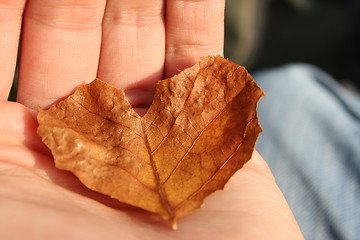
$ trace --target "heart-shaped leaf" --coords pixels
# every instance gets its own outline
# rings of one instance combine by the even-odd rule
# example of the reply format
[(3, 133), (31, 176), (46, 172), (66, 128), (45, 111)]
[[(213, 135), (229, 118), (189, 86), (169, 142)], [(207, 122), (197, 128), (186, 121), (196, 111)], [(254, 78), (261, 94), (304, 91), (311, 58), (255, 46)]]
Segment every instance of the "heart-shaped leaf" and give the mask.
[(142, 118), (134, 111), (126, 99), (123, 91), (115, 88), (98, 79), (89, 84), (79, 87), (73, 95), (45, 110), (40, 110), (38, 116), (39, 125), (38, 132), (44, 142), (51, 150), (58, 168), (71, 171), (90, 189), (106, 194), (121, 201), (160, 215), (165, 219), (172, 221), (199, 207), (206, 196), (223, 187), (230, 177), (250, 159), (258, 136), (261, 131), (256, 114), (257, 103), (264, 94), (245, 69), (219, 56), (204, 57), (194, 66), (185, 70), (176, 76), (158, 82), (153, 103), (146, 114)]

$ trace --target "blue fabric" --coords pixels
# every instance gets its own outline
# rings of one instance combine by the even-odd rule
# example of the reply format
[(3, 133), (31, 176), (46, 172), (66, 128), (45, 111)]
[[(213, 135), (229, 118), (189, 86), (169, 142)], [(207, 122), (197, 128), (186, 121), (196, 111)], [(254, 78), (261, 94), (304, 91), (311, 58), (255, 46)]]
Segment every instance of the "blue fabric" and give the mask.
[(259, 117), (264, 130), (257, 144), (257, 149), (268, 163), (295, 216), (306, 239), (326, 240), (337, 239), (360, 239), (360, 97), (344, 89), (327, 74), (313, 66), (304, 64), (293, 64), (282, 67), (255, 73), (253, 77), (268, 95), (259, 103)]

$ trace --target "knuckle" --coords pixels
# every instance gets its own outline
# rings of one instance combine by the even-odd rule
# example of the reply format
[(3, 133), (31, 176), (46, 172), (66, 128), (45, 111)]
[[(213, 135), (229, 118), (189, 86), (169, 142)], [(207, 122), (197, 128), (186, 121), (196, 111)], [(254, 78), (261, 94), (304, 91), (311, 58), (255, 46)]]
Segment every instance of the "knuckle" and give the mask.
[(162, 6), (157, 6), (146, 7), (136, 8), (127, 8), (123, 9), (121, 8), (111, 7), (107, 8), (104, 17), (104, 23), (108, 24), (112, 24), (121, 26), (136, 27), (142, 27), (151, 26), (157, 24), (162, 21), (162, 10), (163, 12)]
[(223, 52), (222, 47), (219, 47), (219, 44), (215, 43), (208, 43), (200, 42), (198, 43), (177, 44), (172, 44), (167, 46), (166, 49), (166, 54), (168, 55), (181, 56), (187, 56), (191, 55), (202, 56), (214, 54), (219, 54)]
[(94, 1), (70, 1), (47, 1), (51, 3), (45, 4), (37, 4), (36, 6), (30, 7), (29, 11), (26, 12), (26, 17), (35, 21), (41, 24), (60, 29), (65, 30), (72, 30), (76, 31), (83, 30), (89, 30), (101, 27), (101, 24), (104, 11), (104, 3), (97, 1), (94, 4)]

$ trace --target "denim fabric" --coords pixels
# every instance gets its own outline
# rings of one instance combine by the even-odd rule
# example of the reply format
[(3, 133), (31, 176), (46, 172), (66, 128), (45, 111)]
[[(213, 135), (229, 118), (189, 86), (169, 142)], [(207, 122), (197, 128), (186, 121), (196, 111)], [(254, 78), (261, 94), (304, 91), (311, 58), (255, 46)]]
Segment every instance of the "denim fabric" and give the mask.
[(268, 163), (295, 216), (306, 239), (326, 240), (337, 239), (360, 239), (360, 97), (345, 90), (327, 74), (313, 66), (302, 64), (292, 64), (283, 67), (267, 70), (253, 74), (254, 78), (268, 95), (259, 103), (259, 117), (264, 130), (257, 144), (257, 149)]

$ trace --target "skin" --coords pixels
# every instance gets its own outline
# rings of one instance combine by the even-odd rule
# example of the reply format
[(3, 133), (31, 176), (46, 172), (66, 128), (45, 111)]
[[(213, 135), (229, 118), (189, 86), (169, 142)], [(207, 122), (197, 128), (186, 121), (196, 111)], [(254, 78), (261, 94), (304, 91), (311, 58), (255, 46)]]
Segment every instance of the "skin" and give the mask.
[[(170, 225), (152, 214), (120, 203), (86, 188), (70, 173), (56, 169), (51, 155), (36, 133), (36, 107), (45, 107), (68, 95), (79, 85), (89, 82), (98, 77), (116, 86), (124, 89), (132, 105), (143, 113), (151, 102), (154, 87), (157, 80), (175, 75), (180, 70), (193, 65), (202, 55), (223, 54), (223, 28), (224, 0), (173, 0), (165, 2), (161, 0), (106, 0), (56, 0), (0, 0), (0, 47), (0, 100), (0, 239), (7, 239), (123, 239), (303, 239), (295, 219), (265, 162), (256, 151), (247, 164), (231, 178), (224, 191), (219, 191), (209, 196), (202, 208), (178, 221), (179, 230), (173, 231)], [(21, 24), (22, 33), (18, 99), (18, 103), (6, 102), (14, 73)]]

